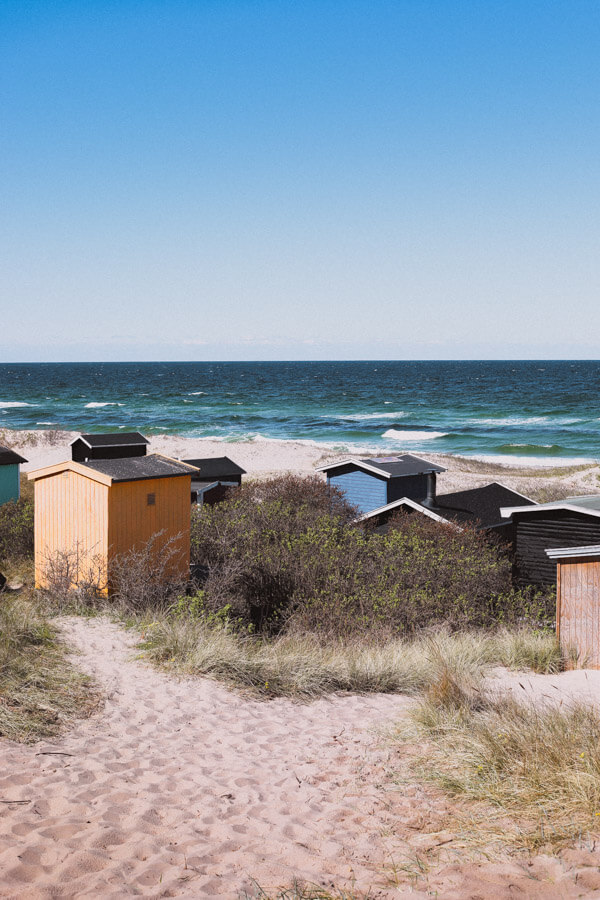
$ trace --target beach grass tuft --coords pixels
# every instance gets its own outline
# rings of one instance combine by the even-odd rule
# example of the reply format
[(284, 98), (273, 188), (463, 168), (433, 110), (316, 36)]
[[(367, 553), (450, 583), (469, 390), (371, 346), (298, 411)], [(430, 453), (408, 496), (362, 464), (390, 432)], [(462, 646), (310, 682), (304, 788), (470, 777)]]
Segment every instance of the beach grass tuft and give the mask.
[(162, 614), (151, 620), (136, 620), (143, 633), (143, 651), (151, 661), (176, 673), (208, 676), (238, 687), (250, 689), (265, 697), (290, 696), (307, 699), (338, 691), (401, 693), (413, 695), (425, 690), (437, 679), (440, 667), (448, 666), (461, 677), (477, 679), (494, 666), (506, 666), (517, 669), (530, 668), (539, 672), (557, 671), (561, 665), (561, 655), (552, 632), (536, 632), (532, 629), (500, 629), (495, 632), (474, 631), (454, 634), (442, 629), (407, 639), (370, 639), (363, 635), (345, 640), (308, 633), (294, 633), (264, 638), (238, 630), (227, 622), (216, 623), (203, 618), (177, 617)]
[(400, 734), (420, 748), (414, 767), (417, 775), (440, 786), (453, 797), (471, 801), (464, 815), (465, 830), (476, 828), (478, 841), (487, 836), (492, 840), (523, 849), (559, 846), (598, 831), (600, 820), (600, 715), (592, 706), (581, 704), (560, 706), (547, 703), (519, 702), (511, 696), (492, 696), (481, 687), (481, 683), (447, 664), (438, 666), (436, 679), (432, 681), (423, 699), (411, 712), (412, 727), (401, 729)]
[(29, 742), (56, 735), (74, 718), (90, 714), (98, 705), (98, 695), (88, 678), (76, 670), (68, 658), (66, 649), (59, 640), (55, 629), (41, 613), (34, 603), (26, 598), (3, 595), (0, 601), (0, 736), (22, 742)]

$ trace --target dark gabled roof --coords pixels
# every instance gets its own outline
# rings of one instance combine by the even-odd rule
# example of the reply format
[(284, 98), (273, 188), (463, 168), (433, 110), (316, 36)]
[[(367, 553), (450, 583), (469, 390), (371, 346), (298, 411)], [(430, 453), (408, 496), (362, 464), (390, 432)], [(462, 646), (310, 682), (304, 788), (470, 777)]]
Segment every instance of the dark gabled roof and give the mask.
[(82, 434), (71, 442), (72, 446), (76, 441), (81, 440), (91, 448), (96, 448), (120, 446), (128, 446), (144, 444), (146, 445), (150, 443), (141, 433), (137, 432), (128, 433), (124, 432), (118, 432), (116, 433)]
[(246, 471), (227, 457), (226, 456), (215, 458), (191, 459), (181, 460), (183, 462), (196, 467), (200, 470), (196, 478), (204, 480), (211, 480), (246, 474)]
[(135, 481), (140, 480), (195, 475), (195, 471), (192, 467), (181, 462), (164, 457), (158, 454), (153, 454), (145, 456), (118, 459), (98, 460), (89, 460), (81, 465), (111, 477), (114, 482)]
[(11, 465), (28, 462), (27, 460), (9, 448), (0, 445), (0, 465)]
[(395, 454), (383, 457), (361, 458), (354, 457), (318, 467), (317, 471), (329, 472), (342, 466), (354, 465), (359, 468), (381, 475), (386, 478), (402, 477), (433, 473), (440, 473), (446, 471), (444, 468), (424, 459), (408, 454), (399, 455)]
[(500, 509), (512, 505), (527, 506), (536, 506), (535, 502), (512, 490), (495, 482), (484, 486), (472, 489), (444, 494), (437, 496), (434, 511), (445, 518), (464, 523), (472, 522), (486, 528), (507, 523), (503, 520)]

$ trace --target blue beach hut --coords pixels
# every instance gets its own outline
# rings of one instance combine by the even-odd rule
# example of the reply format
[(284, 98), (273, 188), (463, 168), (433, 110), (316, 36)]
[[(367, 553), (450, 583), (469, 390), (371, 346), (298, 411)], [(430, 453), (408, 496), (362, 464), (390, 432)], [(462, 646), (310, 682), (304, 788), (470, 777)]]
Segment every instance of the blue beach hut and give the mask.
[(18, 500), (20, 495), (20, 464), (28, 461), (7, 447), (0, 446), (0, 505), (12, 500)]
[(316, 470), (325, 473), (329, 484), (338, 488), (345, 494), (348, 502), (357, 507), (361, 513), (367, 513), (400, 499), (405, 498), (416, 501), (426, 507), (435, 503), (436, 491), (436, 475), (446, 470), (428, 461), (409, 454), (361, 459), (351, 458), (319, 467)]

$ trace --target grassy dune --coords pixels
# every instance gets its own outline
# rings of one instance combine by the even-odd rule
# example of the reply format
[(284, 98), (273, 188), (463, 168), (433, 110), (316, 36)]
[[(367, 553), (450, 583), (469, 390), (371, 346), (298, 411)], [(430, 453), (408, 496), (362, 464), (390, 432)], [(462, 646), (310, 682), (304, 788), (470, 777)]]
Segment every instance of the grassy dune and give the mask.
[(98, 696), (88, 678), (75, 669), (68, 657), (66, 649), (58, 639), (56, 630), (39, 611), (33, 601), (4, 594), (0, 596), (0, 736), (23, 742), (30, 742), (57, 734), (73, 719), (91, 713), (98, 703)]

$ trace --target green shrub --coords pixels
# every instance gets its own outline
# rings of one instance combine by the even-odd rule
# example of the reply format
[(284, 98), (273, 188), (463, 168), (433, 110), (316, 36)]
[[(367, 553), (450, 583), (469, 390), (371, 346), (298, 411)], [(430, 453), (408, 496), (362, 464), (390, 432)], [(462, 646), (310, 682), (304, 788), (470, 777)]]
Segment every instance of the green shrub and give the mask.
[(34, 549), (34, 506), (32, 497), (23, 497), (16, 501), (10, 501), (0, 505), (0, 562), (13, 561), (18, 561), (32, 557)]
[(374, 631), (405, 633), (443, 623), (453, 629), (543, 619), (549, 614), (547, 598), (511, 589), (511, 562), (483, 534), (472, 529), (459, 530), (418, 516), (403, 518), (384, 536), (363, 530), (352, 522), (354, 513), (336, 497), (332, 508), (326, 486), (312, 482), (305, 498), (301, 490), (302, 479), (285, 479), (250, 488), (217, 506), (200, 510), (194, 517), (192, 532), (192, 561), (205, 567), (204, 602), (213, 611), (228, 606), (232, 616), (252, 625), (257, 632), (289, 630), (342, 634)]

